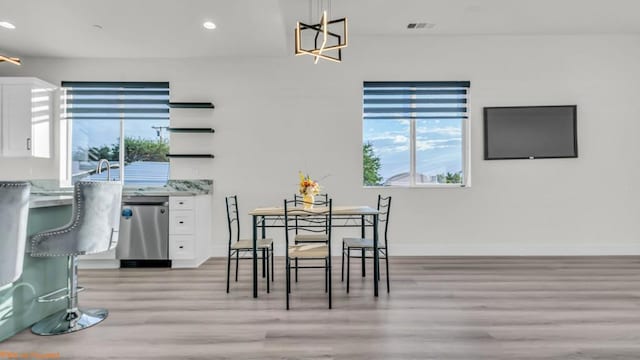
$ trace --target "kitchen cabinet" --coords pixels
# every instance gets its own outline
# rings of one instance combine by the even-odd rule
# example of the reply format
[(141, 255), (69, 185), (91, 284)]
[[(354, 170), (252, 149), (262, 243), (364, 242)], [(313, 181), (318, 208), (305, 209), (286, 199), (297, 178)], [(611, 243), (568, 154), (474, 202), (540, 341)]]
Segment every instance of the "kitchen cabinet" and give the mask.
[(182, 260), (193, 259), (195, 256), (195, 235), (196, 231), (195, 220), (194, 197), (170, 197), (169, 205), (170, 207), (169, 238), (169, 257), (173, 260)]
[(27, 157), (50, 158), (52, 154), (52, 139), (53, 121), (56, 115), (55, 104), (56, 86), (32, 77), (0, 77), (0, 138), (1, 146), (0, 157)]
[(211, 195), (199, 195), (197, 196), (170, 196), (169, 203), (169, 257), (172, 261), (172, 267), (196, 267), (209, 258), (211, 242)]
[(170, 213), (170, 222), (169, 226), (171, 234), (179, 235), (194, 234), (195, 230), (195, 215), (193, 210), (171, 210)]

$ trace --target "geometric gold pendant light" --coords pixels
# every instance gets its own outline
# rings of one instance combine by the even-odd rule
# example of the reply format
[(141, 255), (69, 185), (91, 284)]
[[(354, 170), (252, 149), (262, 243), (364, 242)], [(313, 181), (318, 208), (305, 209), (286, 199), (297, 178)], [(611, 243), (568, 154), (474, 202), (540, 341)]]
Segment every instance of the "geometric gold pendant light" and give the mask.
[[(321, 59), (327, 60), (338, 63), (342, 61), (342, 49), (348, 47), (348, 33), (347, 18), (343, 18), (332, 20), (328, 19), (329, 15), (327, 9), (323, 9), (318, 11), (321, 15), (320, 22), (316, 24), (308, 24), (298, 21), (295, 30), (295, 56), (308, 55), (314, 57), (314, 65)], [(330, 10), (330, 0), (328, 6)], [(323, 5), (319, 2), (319, 6)]]
[(21, 65), (21, 61), (19, 58), (15, 57), (11, 57), (3, 55), (0, 55), (0, 62), (8, 62), (17, 65)]

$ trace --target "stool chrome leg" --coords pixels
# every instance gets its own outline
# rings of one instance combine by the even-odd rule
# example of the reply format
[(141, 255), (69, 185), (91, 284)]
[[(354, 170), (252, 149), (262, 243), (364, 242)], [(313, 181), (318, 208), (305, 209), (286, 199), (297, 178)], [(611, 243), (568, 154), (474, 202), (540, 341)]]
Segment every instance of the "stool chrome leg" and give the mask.
[(77, 292), (78, 288), (77, 283), (77, 256), (70, 256), (68, 262), (68, 267), (67, 298), (68, 304), (67, 309), (59, 311), (36, 323), (31, 329), (34, 334), (47, 336), (48, 335), (57, 335), (75, 332), (90, 327), (99, 323), (108, 317), (108, 310), (104, 309), (86, 309), (78, 307)]

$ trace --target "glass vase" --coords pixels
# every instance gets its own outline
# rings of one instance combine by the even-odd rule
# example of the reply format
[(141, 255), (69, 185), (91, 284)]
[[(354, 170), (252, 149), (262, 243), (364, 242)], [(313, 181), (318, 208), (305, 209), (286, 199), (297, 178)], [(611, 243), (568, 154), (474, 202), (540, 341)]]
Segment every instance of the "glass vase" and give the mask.
[(312, 209), (313, 207), (314, 199), (314, 195), (308, 194), (310, 195), (304, 195), (303, 200), (303, 208), (306, 209)]

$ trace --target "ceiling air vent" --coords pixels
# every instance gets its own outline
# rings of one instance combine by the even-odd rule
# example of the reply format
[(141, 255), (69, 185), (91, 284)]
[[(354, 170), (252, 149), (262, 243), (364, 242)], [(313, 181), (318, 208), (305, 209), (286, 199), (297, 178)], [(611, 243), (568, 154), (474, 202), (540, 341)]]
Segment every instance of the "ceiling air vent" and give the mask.
[(408, 23), (407, 25), (407, 29), (430, 29), (434, 27), (436, 25), (432, 23), (422, 22), (418, 22), (420, 23)]

